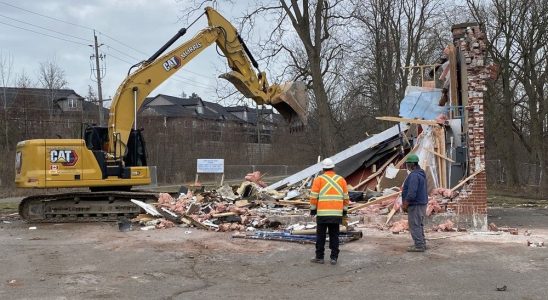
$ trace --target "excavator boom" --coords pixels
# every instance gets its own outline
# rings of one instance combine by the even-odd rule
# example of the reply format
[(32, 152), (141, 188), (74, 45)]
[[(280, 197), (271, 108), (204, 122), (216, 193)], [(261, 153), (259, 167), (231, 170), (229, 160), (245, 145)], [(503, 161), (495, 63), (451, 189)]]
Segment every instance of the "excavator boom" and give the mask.
[(269, 85), (265, 73), (259, 70), (255, 71), (253, 67), (258, 68), (258, 64), (233, 25), (211, 7), (206, 7), (205, 12), (208, 19), (208, 27), (202, 30), (191, 39), (165, 54), (161, 54), (187, 31), (183, 28), (175, 36), (150, 58), (141, 64), (138, 69), (129, 75), (119, 87), (113, 99), (108, 123), (109, 137), (109, 152), (116, 157), (123, 157), (132, 127), (135, 123), (136, 114), (147, 96), (159, 85), (185, 66), (188, 62), (197, 56), (207, 47), (215, 43), (223, 53), (226, 58), (231, 71), (218, 76), (231, 82), (242, 95), (253, 100), (260, 105), (264, 104), (271, 105), (278, 110), (290, 124), (302, 123), (306, 124), (308, 100), (304, 84), (295, 82)]

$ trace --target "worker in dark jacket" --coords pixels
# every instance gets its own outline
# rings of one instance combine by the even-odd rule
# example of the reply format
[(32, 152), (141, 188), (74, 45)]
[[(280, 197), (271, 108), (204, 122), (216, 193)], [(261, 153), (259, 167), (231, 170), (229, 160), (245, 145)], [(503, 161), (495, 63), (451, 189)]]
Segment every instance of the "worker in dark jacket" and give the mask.
[(324, 264), (324, 253), (325, 249), (326, 233), (329, 232), (330, 264), (336, 265), (339, 253), (339, 226), (342, 222), (344, 217), (346, 217), (349, 203), (349, 196), (346, 182), (344, 178), (336, 174), (333, 170), (335, 166), (331, 159), (327, 158), (321, 162), (324, 173), (316, 178), (313, 182), (310, 193), (310, 207), (311, 215), (316, 215), (317, 228), (316, 245), (316, 255), (312, 262)]
[(404, 211), (408, 212), (408, 223), (411, 236), (415, 244), (406, 250), (412, 252), (424, 252), (426, 248), (426, 244), (423, 224), (426, 213), (426, 209), (428, 201), (426, 176), (424, 170), (421, 169), (419, 165), (419, 157), (415, 154), (410, 154), (406, 161), (406, 167), (410, 172), (405, 181), (403, 186), (402, 197), (402, 207)]

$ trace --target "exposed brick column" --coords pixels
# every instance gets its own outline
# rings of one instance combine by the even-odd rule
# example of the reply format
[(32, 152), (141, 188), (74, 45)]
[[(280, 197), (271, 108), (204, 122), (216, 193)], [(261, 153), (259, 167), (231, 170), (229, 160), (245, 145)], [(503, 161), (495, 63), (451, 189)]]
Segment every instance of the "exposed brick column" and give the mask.
[[(489, 77), (489, 72), (485, 64), (485, 54), (486, 50), (485, 35), (477, 23), (465, 23), (452, 26), (453, 43), (460, 53), (462, 102), (465, 107), (465, 115), (463, 127), (467, 132), (468, 143), (469, 165), (470, 174), (481, 169), (485, 169), (485, 140), (483, 95), (487, 90), (486, 81)], [(486, 213), (487, 205), (486, 173), (483, 171), (471, 180), (461, 191), (459, 197), (449, 206), (463, 217), (462, 220), (477, 229), (485, 229), (487, 221)]]

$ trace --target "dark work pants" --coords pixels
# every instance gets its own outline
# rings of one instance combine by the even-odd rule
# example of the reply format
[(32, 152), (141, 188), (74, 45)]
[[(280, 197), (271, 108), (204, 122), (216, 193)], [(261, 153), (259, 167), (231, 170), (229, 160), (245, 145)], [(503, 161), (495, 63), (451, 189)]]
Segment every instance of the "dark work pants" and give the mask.
[(325, 250), (326, 232), (329, 231), (329, 247), (331, 251), (330, 259), (335, 259), (335, 261), (338, 257), (339, 251), (339, 223), (317, 223), (316, 240), (316, 258), (323, 259)]
[(427, 205), (414, 205), (408, 207), (408, 223), (410, 232), (416, 248), (425, 248), (426, 242), (424, 232), (424, 220), (426, 213), (426, 209)]

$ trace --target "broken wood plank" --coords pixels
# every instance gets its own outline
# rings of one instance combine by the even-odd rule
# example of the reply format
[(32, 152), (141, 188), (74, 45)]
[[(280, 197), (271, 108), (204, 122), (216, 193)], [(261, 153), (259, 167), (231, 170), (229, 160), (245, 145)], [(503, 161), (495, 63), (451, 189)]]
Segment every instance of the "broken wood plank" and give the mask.
[(401, 191), (387, 195), (382, 196), (377, 198), (373, 198), (376, 199), (369, 202), (355, 206), (349, 209), (348, 212), (351, 212), (360, 209), (364, 208), (373, 204), (375, 204), (394, 196), (397, 195), (401, 194)]
[(441, 154), (437, 152), (432, 149), (425, 149), (429, 152), (437, 156), (453, 163), (455, 162), (455, 161), (446, 156)]
[(143, 209), (149, 214), (153, 216), (162, 216), (162, 214), (158, 212), (154, 206), (150, 204), (134, 199), (129, 200)]
[(247, 200), (237, 200), (236, 202), (235, 200), (235, 205), (240, 208), (245, 207), (251, 206), (250, 205), (251, 203)]
[(233, 216), (238, 215), (237, 213), (233, 212), (227, 212), (223, 213), (219, 213), (210, 215), (214, 218), (218, 218), (222, 217)]
[(281, 203), (282, 204), (287, 204), (299, 206), (302, 205), (309, 205), (311, 204), (307, 201), (291, 200), (278, 200), (277, 202)]
[(403, 157), (395, 166), (395, 168), (399, 169), (405, 162), (408, 157), (418, 148), (418, 144), (416, 144), (408, 153), (408, 154)]
[(386, 221), (385, 225), (387, 225), (395, 214), (396, 212), (395, 205), (393, 205), (391, 210), (387, 217), (387, 221)]
[(372, 179), (376, 177), (383, 172), (388, 165), (397, 157), (399, 153), (395, 153), (392, 157), (387, 160), (377, 171), (369, 176), (364, 180), (356, 185), (354, 188), (355, 189), (359, 188), (360, 187), (368, 182)]
[(386, 116), (382, 116), (384, 117), (376, 117), (376, 119), (385, 121), (400, 122), (408, 123), (413, 124), (429, 125), (432, 126), (436, 125), (440, 125), (440, 124), (433, 120), (427, 120), (417, 119), (405, 118)]
[(191, 217), (186, 215), (184, 215), (181, 217), (181, 221), (187, 224), (190, 224), (198, 228), (206, 230), (209, 230), (209, 227), (195, 220)]
[(453, 192), (455, 191), (471, 179), (478, 175), (479, 174), (485, 170), (483, 168), (475, 172), (463, 180), (461, 182), (451, 189), (451, 192)]

